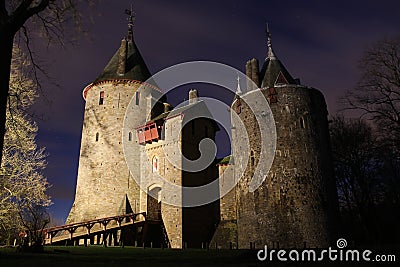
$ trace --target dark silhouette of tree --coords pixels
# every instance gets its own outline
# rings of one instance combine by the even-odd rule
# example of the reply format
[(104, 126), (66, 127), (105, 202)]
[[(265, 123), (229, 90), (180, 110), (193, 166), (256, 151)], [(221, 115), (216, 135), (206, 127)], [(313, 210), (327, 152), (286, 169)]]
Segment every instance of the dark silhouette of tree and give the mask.
[(50, 222), (50, 217), (45, 207), (41, 205), (30, 204), (25, 206), (23, 210), (22, 208), (19, 212), (20, 221), (26, 230), (28, 235), (28, 239), (30, 243), (29, 250), (33, 252), (42, 252), (44, 248), (44, 233), (43, 231)]
[(396, 144), (400, 139), (400, 36), (393, 38), (387, 38), (377, 42), (365, 51), (359, 63), (359, 67), (362, 75), (357, 85), (354, 89), (348, 91), (343, 100), (344, 108), (347, 109), (360, 111), (362, 116), (373, 121), (376, 126), (379, 127), (379, 131), (392, 139)]
[[(33, 59), (33, 54), (30, 48), (30, 35), (32, 31), (41, 32), (51, 43), (55, 38), (62, 43), (64, 30), (63, 25), (67, 22), (71, 21), (79, 26), (80, 15), (77, 11), (78, 3), (85, 3), (94, 1), (70, 0), (0, 0), (0, 74), (0, 151), (2, 151), (5, 131), (6, 111), (6, 107), (8, 99), (10, 78), (10, 69), (14, 39), (17, 33), (21, 34), (31, 59)], [(42, 68), (33, 60), (34, 74), (38, 83), (37, 72)], [(28, 22), (33, 24), (32, 29), (27, 26)], [(0, 164), (2, 159), (0, 158)]]
[(371, 128), (362, 120), (345, 120), (342, 116), (333, 118), (330, 130), (335, 173), (338, 191), (339, 202), (341, 213), (350, 216), (350, 220), (358, 223), (363, 235), (368, 235), (373, 232), (374, 224), (371, 218), (373, 218), (374, 208), (381, 185), (377, 178), (381, 162), (377, 159), (376, 148), (376, 138), (373, 133)]
[[(359, 68), (361, 72), (361, 76), (355, 88), (349, 90), (341, 100), (343, 105), (343, 110), (349, 110), (358, 112), (361, 118), (366, 120), (370, 123), (358, 122), (367, 126), (352, 133), (347, 137), (354, 142), (342, 144), (353, 150), (360, 156), (375, 155), (370, 157), (370, 162), (365, 165), (364, 173), (370, 177), (365, 176), (367, 183), (364, 187), (356, 189), (361, 192), (376, 187), (375, 191), (370, 191), (373, 195), (365, 202), (361, 202), (367, 206), (369, 211), (373, 211), (368, 214), (370, 227), (367, 232), (375, 234), (376, 240), (385, 239), (381, 242), (391, 241), (400, 238), (400, 231), (396, 225), (400, 217), (400, 160), (400, 36), (380, 40), (366, 50), (359, 61)], [(342, 125), (333, 124), (333, 128), (354, 128), (355, 124), (348, 121), (342, 121)], [(340, 168), (338, 154), (335, 160), (339, 182), (344, 172)], [(370, 144), (359, 148), (354, 146), (359, 143), (372, 136)], [(337, 154), (345, 148), (342, 147), (333, 147)], [(355, 162), (347, 162), (347, 167), (353, 166)], [(345, 175), (355, 177), (353, 173), (347, 172)], [(375, 226), (375, 233), (371, 228), (373, 222)], [(341, 145), (336, 139), (336, 145)], [(366, 127), (370, 130), (365, 131)]]
[(398, 211), (400, 207), (400, 155), (393, 145), (377, 130), (364, 120), (358, 119), (346, 119), (342, 117), (333, 117), (330, 129), (335, 175), (338, 192), (340, 212), (344, 226), (343, 230), (357, 242), (371, 244), (396, 242), (400, 232), (397, 225), (398, 221)]

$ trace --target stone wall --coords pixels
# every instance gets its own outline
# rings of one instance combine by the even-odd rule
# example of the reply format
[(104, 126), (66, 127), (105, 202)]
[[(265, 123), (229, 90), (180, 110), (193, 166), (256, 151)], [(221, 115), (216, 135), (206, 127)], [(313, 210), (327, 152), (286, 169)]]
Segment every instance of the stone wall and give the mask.
[[(191, 248), (200, 248), (210, 241), (214, 233), (219, 217), (219, 200), (204, 205), (193, 207), (185, 207), (183, 210), (183, 236), (186, 247)], [(209, 138), (215, 142), (215, 138), (216, 126), (212, 120), (203, 118), (197, 118), (187, 123), (183, 121), (184, 126), (182, 132), (182, 150), (183, 156), (192, 161), (196, 160), (201, 156), (199, 148), (200, 141), (205, 138)], [(187, 187), (199, 187), (210, 183), (218, 177), (218, 170), (214, 160), (207, 168), (195, 172), (185, 171), (190, 168), (183, 163), (182, 186)], [(193, 198), (192, 194), (183, 195), (183, 200), (189, 199)], [(218, 188), (214, 188), (217, 195), (218, 195)]]
[[(238, 122), (233, 119), (232, 147), (234, 159), (244, 158), (242, 138), (244, 134), (250, 137), (251, 160), (246, 160), (247, 166), (243, 177), (236, 177), (235, 168), (228, 170), (220, 166), (221, 183), (239, 179), (240, 183), (220, 200), (201, 207), (183, 208), (161, 203), (161, 214), (171, 246), (175, 248), (190, 247), (199, 247), (213, 240), (220, 247), (228, 248), (238, 243), (239, 248), (260, 247), (267, 245), (271, 247), (322, 247), (327, 246), (331, 238), (336, 208), (335, 184), (331, 164), (326, 104), (323, 95), (317, 90), (300, 86), (281, 86), (275, 88), (278, 101), (270, 104), (277, 128), (277, 144), (273, 165), (263, 185), (251, 194), (248, 189), (250, 180), (257, 165), (261, 149), (261, 136), (254, 116), (248, 106), (242, 100), (241, 109), (236, 108), (241, 99), (236, 99), (232, 106), (232, 112), (237, 111), (240, 119), (246, 124), (245, 134), (234, 128)], [(182, 171), (183, 163), (180, 153), (168, 155), (168, 147), (177, 146), (190, 161), (199, 158), (199, 142), (206, 137), (214, 140), (216, 128), (213, 122), (205, 118), (195, 119), (195, 129), (192, 122), (185, 125), (185, 116), (175, 116), (166, 120), (160, 141), (140, 146), (135, 129), (162, 111), (161, 103), (150, 116), (148, 111), (159, 95), (149, 88), (137, 94), (139, 83), (132, 81), (108, 81), (91, 86), (90, 90), (85, 89), (86, 101), (75, 201), (66, 223), (77, 222), (126, 213), (148, 211), (148, 192), (155, 189), (160, 190), (160, 199), (174, 197), (181, 201), (184, 196), (165, 191), (163, 184), (149, 184), (146, 192), (141, 190), (137, 183), (152, 175), (152, 159), (156, 156), (158, 160), (158, 172), (169, 182), (182, 186), (197, 186), (206, 184), (216, 179), (218, 170), (215, 163), (198, 172)], [(173, 164), (168, 160), (171, 156), (177, 159), (177, 164)], [(186, 109), (187, 113), (197, 114), (196, 109)], [(268, 90), (262, 90), (264, 96), (268, 98)], [(129, 171), (125, 160), (133, 167)], [(132, 99), (133, 104), (127, 107)]]
[[(149, 189), (146, 193), (142, 192), (140, 204), (141, 203), (141, 211), (148, 211), (147, 202), (147, 193), (151, 187), (157, 186), (161, 188), (160, 196), (163, 201), (170, 199), (174, 199), (180, 203), (184, 197), (182, 193), (170, 192), (164, 187), (166, 181), (179, 186), (197, 186), (209, 183), (217, 177), (217, 169), (214, 163), (203, 171), (195, 172), (182, 171), (183, 167), (182, 153), (189, 161), (200, 157), (198, 146), (200, 141), (206, 136), (214, 140), (215, 136), (215, 132), (214, 123), (207, 119), (194, 119), (196, 127), (194, 132), (192, 129), (192, 123), (185, 124), (184, 115), (171, 116), (164, 121), (162, 133), (162, 139), (142, 146), (143, 151), (141, 163), (142, 165), (142, 177), (146, 176), (147, 180), (152, 180), (155, 173), (159, 174), (165, 181), (155, 184), (149, 183)], [(201, 247), (201, 244), (209, 243), (219, 216), (218, 202), (199, 207), (188, 207), (184, 208), (177, 206), (161, 203), (161, 212), (162, 218), (170, 244), (172, 248), (195, 247)], [(157, 169), (153, 169), (152, 162), (157, 157)]]
[[(257, 165), (261, 148), (261, 136), (254, 116), (248, 106), (242, 101), (239, 116), (244, 122), (250, 138), (251, 152), (254, 156), (254, 160), (249, 160), (245, 173), (238, 185), (237, 205), (238, 213), (238, 239), (240, 248), (248, 248), (251, 243), (257, 247), (269, 246), (292, 247), (323, 247), (329, 245), (331, 229), (329, 224), (330, 212), (335, 208), (335, 190), (330, 155), (327, 115), (326, 105), (322, 94), (317, 90), (300, 86), (275, 87), (279, 101), (270, 105), (276, 123), (277, 137), (276, 151), (273, 164), (265, 181), (255, 192), (250, 193), (248, 189), (251, 178)], [(233, 133), (234, 158), (244, 156), (239, 154), (241, 143), (241, 133)], [(238, 100), (232, 104), (232, 110), (237, 110)], [(263, 90), (264, 97), (268, 98), (268, 90)]]
[[(155, 175), (155, 171), (164, 179), (169, 182), (177, 185), (181, 185), (182, 177), (182, 173), (178, 166), (174, 166), (168, 159), (168, 153), (163, 149), (167, 146), (177, 145), (180, 146), (181, 140), (179, 133), (179, 131), (175, 131), (181, 123), (180, 117), (176, 117), (171, 119), (166, 120), (164, 125), (165, 129), (163, 131), (165, 134), (163, 140), (144, 145), (145, 152), (141, 156), (146, 157), (147, 163), (145, 163), (149, 168), (140, 175), (144, 176)], [(182, 235), (182, 208), (167, 204), (161, 202), (161, 214), (171, 248), (183, 248)], [(177, 195), (167, 191), (164, 187), (164, 183), (157, 185), (161, 187), (161, 198), (164, 202), (168, 198), (175, 198), (177, 202), (181, 202), (181, 195)], [(147, 211), (147, 192), (143, 192), (141, 199), (141, 208), (143, 211)], [(158, 163), (157, 170), (153, 170), (152, 161), (156, 156)], [(145, 162), (143, 159), (141, 163)]]
[[(220, 220), (217, 228), (212, 240), (210, 244), (211, 247), (216, 247), (225, 249), (236, 248), (237, 244), (237, 216), (236, 187), (235, 187), (226, 194), (220, 198)], [(226, 163), (224, 164), (219, 164), (218, 167), (219, 171), (219, 175), (220, 189), (227, 185), (231, 185), (232, 181), (234, 181), (234, 165)], [(220, 194), (222, 195), (222, 191)]]
[[(152, 89), (147, 89), (137, 94), (140, 83), (133, 81), (106, 81), (85, 88), (86, 100), (82, 133), (76, 191), (74, 203), (66, 223), (70, 223), (123, 214), (128, 210), (138, 212), (140, 208), (140, 190), (133, 176), (138, 177), (140, 169), (136, 169), (130, 174), (124, 157), (123, 142), (133, 148), (130, 157), (134, 159), (139, 159), (139, 146), (136, 134), (135, 127), (144, 123), (146, 111), (148, 107), (147, 99)], [(127, 128), (123, 129), (126, 111), (132, 98), (135, 104), (131, 106), (130, 122)], [(131, 207), (127, 207), (128, 201)]]

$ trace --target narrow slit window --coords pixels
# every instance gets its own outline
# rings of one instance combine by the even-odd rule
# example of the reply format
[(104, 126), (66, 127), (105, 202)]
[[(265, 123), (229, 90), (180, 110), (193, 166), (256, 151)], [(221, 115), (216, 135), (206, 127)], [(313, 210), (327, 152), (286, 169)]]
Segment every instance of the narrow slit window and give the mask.
[(96, 133), (95, 141), (97, 141), (95, 142), (99, 141), (99, 133)]
[(305, 127), (305, 123), (304, 118), (300, 118), (300, 126), (303, 130)]
[(251, 166), (254, 167), (255, 161), (254, 155), (254, 151), (251, 151)]
[(139, 105), (140, 96), (140, 92), (136, 92), (135, 95), (135, 104), (138, 105)]
[(132, 132), (129, 132), (128, 136), (128, 140), (131, 141), (132, 141)]
[(104, 103), (104, 91), (102, 91), (100, 92), (99, 105), (103, 105)]

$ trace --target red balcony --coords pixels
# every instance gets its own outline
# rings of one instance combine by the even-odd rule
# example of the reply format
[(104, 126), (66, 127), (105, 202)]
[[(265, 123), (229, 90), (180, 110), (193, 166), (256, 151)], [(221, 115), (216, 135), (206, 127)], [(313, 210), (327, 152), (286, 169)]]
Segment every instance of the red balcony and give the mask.
[(138, 138), (140, 144), (151, 143), (154, 141), (158, 141), (159, 139), (159, 134), (156, 123), (155, 122), (151, 122), (149, 123), (148, 123), (144, 126), (137, 128)]

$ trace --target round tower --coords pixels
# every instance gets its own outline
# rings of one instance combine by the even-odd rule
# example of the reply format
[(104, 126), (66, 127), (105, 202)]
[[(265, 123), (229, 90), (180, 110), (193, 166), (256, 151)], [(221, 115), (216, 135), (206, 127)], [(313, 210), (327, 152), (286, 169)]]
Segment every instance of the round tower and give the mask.
[[(270, 37), (268, 33), (268, 54), (262, 69), (258, 72), (258, 64), (254, 59), (248, 62), (246, 68), (246, 74), (259, 88), (249, 88), (245, 94), (252, 94), (256, 90), (260, 90), (268, 101), (276, 124), (277, 141), (274, 161), (269, 173), (261, 186), (255, 192), (249, 192), (249, 184), (256, 168), (261, 150), (261, 136), (256, 119), (250, 108), (238, 95), (231, 106), (246, 126), (250, 142), (250, 158), (243, 177), (235, 177), (241, 179), (236, 189), (237, 195), (237, 218), (238, 240), (239, 248), (261, 248), (265, 245), (284, 248), (323, 247), (328, 245), (330, 241), (332, 230), (331, 224), (336, 207), (335, 186), (331, 162), (326, 103), (322, 93), (315, 89), (300, 85), (289, 73), (275, 55), (272, 49)], [(240, 154), (241, 141), (240, 134), (233, 131), (233, 158), (245, 156)], [(232, 119), (233, 129), (238, 122)]]
[[(152, 99), (158, 99), (161, 93), (157, 87), (144, 83), (151, 75), (134, 41), (132, 32), (133, 20), (131, 15), (129, 22), (129, 28), (128, 35), (121, 41), (121, 45), (97, 79), (83, 90), (83, 96), (86, 102), (85, 107), (80, 153), (75, 200), (66, 223), (83, 221), (133, 212), (139, 212), (140, 206), (140, 190), (132, 176), (140, 177), (139, 168), (130, 172), (125, 161), (123, 149), (123, 143), (133, 146), (137, 146), (137, 153), (129, 156), (139, 159), (139, 145), (135, 127), (145, 124)], [(127, 108), (130, 101), (135, 101), (128, 112), (136, 114), (130, 117), (129, 127), (123, 129), (125, 116), (127, 112)]]

